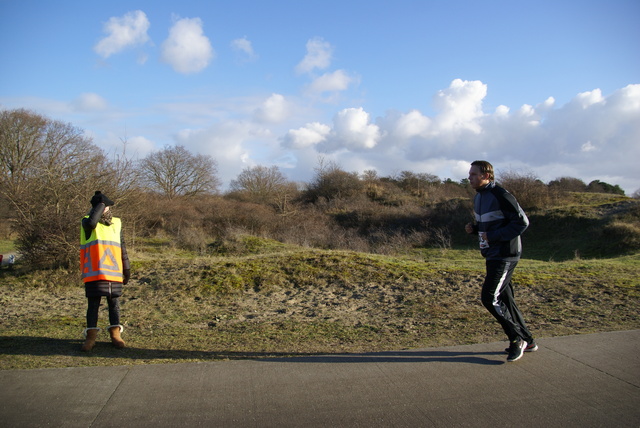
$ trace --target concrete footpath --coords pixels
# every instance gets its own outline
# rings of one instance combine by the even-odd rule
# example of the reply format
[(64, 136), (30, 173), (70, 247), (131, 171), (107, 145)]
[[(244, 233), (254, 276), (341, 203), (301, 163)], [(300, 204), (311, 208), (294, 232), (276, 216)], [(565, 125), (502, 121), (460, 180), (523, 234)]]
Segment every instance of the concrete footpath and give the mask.
[(0, 426), (5, 427), (348, 427), (601, 427), (640, 427), (640, 330), (627, 331), (538, 339), (539, 351), (525, 354), (518, 362), (506, 363), (505, 342), (368, 354), (339, 354), (323, 356), (176, 364), (0, 371)]

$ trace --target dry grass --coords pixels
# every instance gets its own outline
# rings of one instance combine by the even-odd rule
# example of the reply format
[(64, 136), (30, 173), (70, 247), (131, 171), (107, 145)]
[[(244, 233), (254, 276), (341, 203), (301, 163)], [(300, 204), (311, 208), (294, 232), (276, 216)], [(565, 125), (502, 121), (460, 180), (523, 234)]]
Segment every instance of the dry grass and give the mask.
[[(134, 254), (133, 277), (122, 299), (122, 320), (128, 347), (121, 351), (111, 347), (104, 329), (94, 350), (87, 354), (79, 351), (86, 307), (83, 288), (74, 272), (54, 271), (24, 274), (2, 271), (0, 295), (0, 369), (141, 364), (349, 352), (363, 352), (495, 341), (504, 339), (501, 330), (478, 301), (484, 263), (475, 251), (426, 251), (399, 257), (266, 245), (267, 252), (235, 257), (198, 257), (170, 252)], [(574, 260), (561, 263), (523, 260), (516, 272), (517, 298), (534, 334), (538, 337), (640, 328), (639, 289), (640, 255), (604, 260)], [(99, 318), (102, 327), (107, 326), (107, 313), (104, 307)]]

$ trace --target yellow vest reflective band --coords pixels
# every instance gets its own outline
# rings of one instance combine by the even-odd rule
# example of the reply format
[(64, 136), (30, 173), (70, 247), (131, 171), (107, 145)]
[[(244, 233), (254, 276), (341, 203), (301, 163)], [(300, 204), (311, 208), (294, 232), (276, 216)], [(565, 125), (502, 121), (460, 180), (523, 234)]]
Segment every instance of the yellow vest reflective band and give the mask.
[(110, 227), (98, 222), (96, 227), (92, 232), (91, 236), (87, 239), (84, 229), (81, 226), (80, 255), (81, 274), (84, 282), (97, 281), (99, 280), (121, 282), (123, 281), (122, 251), (121, 246), (121, 219), (113, 217)]

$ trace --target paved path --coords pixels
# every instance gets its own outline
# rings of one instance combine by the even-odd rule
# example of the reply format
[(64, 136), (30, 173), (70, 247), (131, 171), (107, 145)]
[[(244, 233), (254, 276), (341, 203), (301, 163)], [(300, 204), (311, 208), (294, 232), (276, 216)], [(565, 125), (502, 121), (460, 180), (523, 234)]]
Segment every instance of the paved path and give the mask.
[(0, 427), (13, 427), (336, 427), (640, 427), (640, 330), (538, 339), (540, 350), (512, 363), (505, 363), (504, 343), (496, 343), (367, 354), (341, 354), (311, 357), (173, 364), (0, 371)]

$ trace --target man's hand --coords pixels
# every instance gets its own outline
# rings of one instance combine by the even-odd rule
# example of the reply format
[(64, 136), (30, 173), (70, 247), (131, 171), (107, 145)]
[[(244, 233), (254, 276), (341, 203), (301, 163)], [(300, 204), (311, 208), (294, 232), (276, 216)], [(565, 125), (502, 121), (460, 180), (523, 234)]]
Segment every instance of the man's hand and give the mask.
[(474, 232), (474, 228), (472, 223), (467, 223), (465, 226), (465, 231), (469, 234), (473, 234)]

